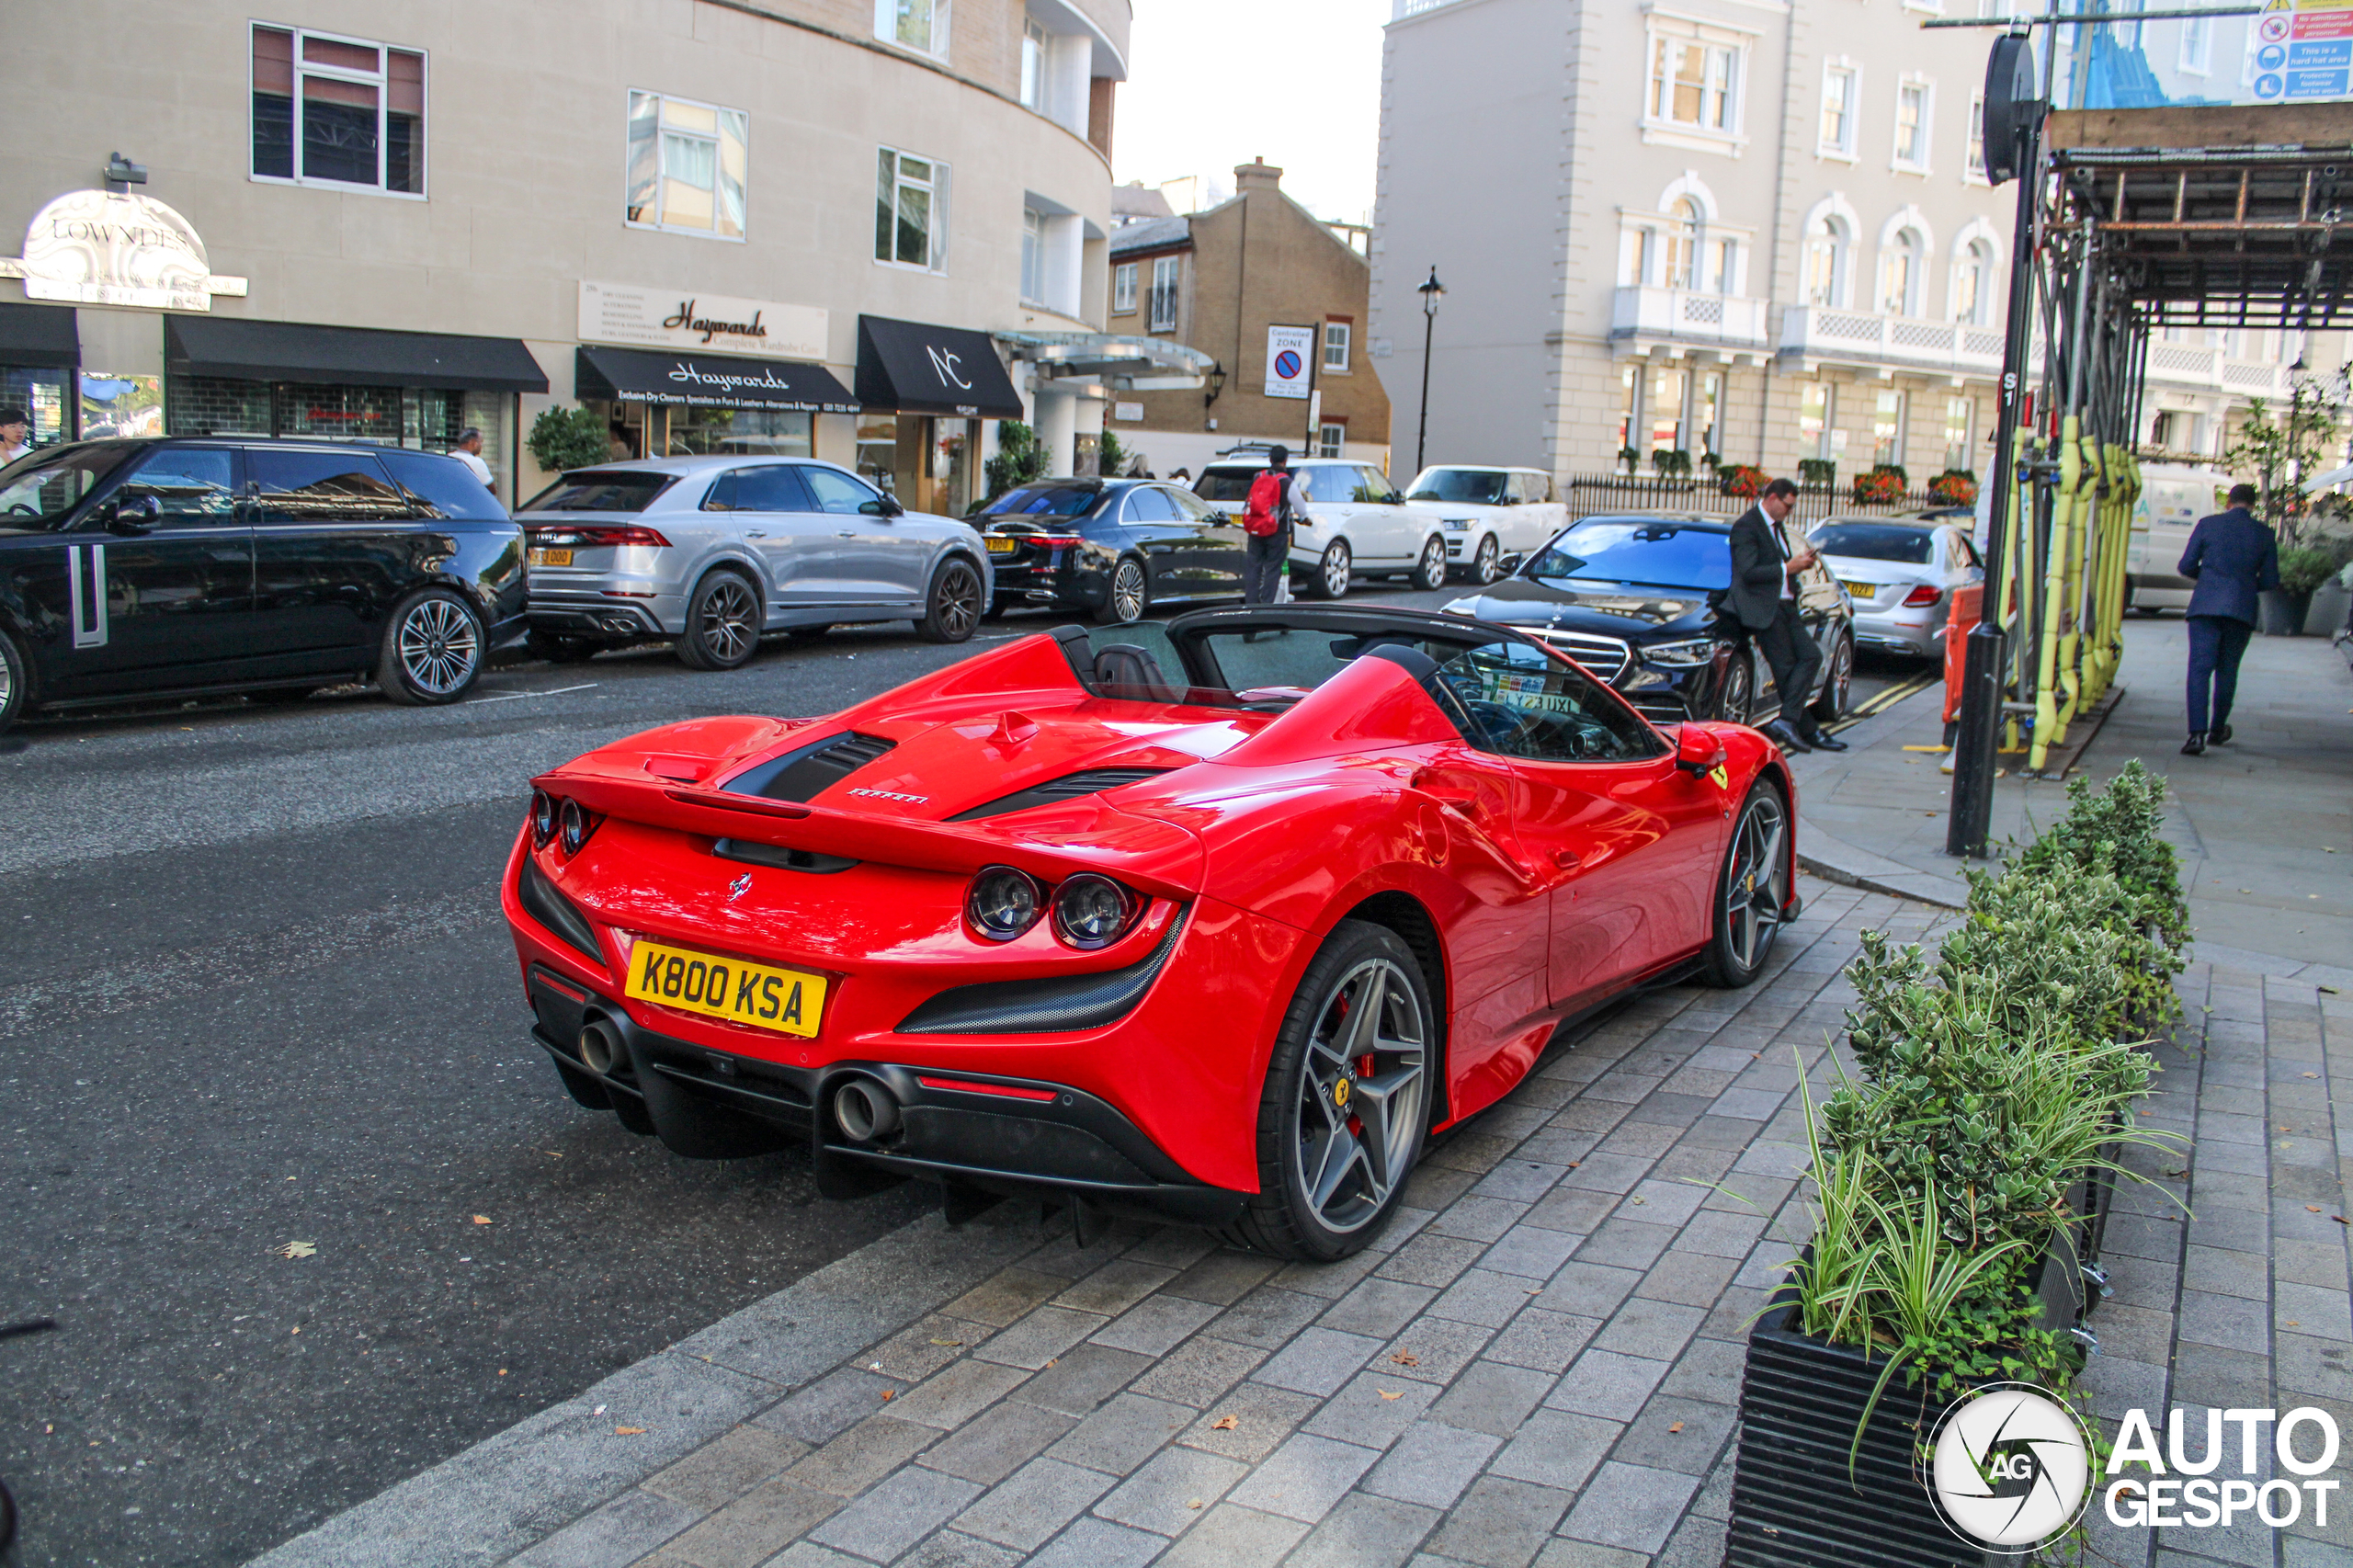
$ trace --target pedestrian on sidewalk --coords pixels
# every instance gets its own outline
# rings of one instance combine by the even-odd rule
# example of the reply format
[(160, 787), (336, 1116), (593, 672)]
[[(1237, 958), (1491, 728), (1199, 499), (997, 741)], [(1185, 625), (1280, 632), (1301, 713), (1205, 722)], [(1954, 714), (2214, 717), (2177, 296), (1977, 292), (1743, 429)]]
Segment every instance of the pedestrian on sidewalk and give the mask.
[(2189, 645), (2187, 702), (2188, 735), (2180, 751), (2185, 756), (2203, 755), (2208, 745), (2228, 744), (2233, 734), (2227, 721), (2233, 705), (2239, 665), (2256, 624), (2259, 593), (2279, 586), (2278, 547), (2272, 530), (2251, 514), (2259, 494), (2254, 484), (2239, 483), (2228, 493), (2228, 508), (2198, 522), (2177, 570), (2196, 584), (2187, 615)]
[(1289, 469), (1289, 448), (1277, 444), (1268, 453), (1268, 468), (1253, 479), (1243, 524), (1247, 536), (1245, 583), (1246, 605), (1258, 606), (1281, 602), (1279, 592), (1288, 573), (1292, 528), (1298, 508), (1297, 477)]
[(464, 464), (479, 482), (494, 495), (496, 487), (494, 474), (481, 455), (483, 446), (483, 433), (477, 428), (469, 426), (462, 431), (449, 454)]
[(1786, 477), (1768, 482), (1756, 503), (1733, 523), (1730, 538), (1733, 569), (1729, 600), (1735, 620), (1751, 635), (1773, 672), (1780, 701), (1780, 714), (1761, 728), (1784, 752), (1846, 751), (1848, 746), (1816, 727), (1809, 709), (1824, 656), (1802, 620), (1799, 600), (1801, 575), (1819, 559), (1816, 551), (1793, 543), (1787, 526), (1799, 487)]
[(31, 449), (28, 437), (28, 416), (22, 407), (0, 408), (0, 466), (11, 463), (29, 453)]

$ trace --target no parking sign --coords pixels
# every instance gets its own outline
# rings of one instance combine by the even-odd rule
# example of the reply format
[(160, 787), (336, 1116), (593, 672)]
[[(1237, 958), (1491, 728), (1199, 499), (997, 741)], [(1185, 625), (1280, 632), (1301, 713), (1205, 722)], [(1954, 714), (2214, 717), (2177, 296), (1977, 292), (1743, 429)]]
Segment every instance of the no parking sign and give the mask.
[(1311, 326), (1270, 325), (1267, 330), (1267, 368), (1264, 396), (1305, 399), (1310, 396), (1311, 358), (1315, 332)]

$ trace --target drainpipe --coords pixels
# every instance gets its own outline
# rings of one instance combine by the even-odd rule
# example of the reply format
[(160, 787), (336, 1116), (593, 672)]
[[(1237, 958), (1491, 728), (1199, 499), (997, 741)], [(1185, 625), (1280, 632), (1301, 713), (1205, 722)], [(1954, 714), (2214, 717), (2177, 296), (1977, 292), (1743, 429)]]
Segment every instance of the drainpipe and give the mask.
[(1776, 353), (1771, 332), (1770, 304), (1780, 279), (1779, 263), (1786, 216), (1790, 139), (1792, 134), (1790, 117), (1796, 57), (1795, 32), (1798, 6), (1790, 6), (1785, 16), (1784, 69), (1779, 114), (1780, 130), (1766, 284), (1768, 307), (1768, 341), (1761, 367), (1759, 423), (1756, 460), (1761, 469), (1765, 460), (1764, 445), (1772, 423), (1770, 401)]

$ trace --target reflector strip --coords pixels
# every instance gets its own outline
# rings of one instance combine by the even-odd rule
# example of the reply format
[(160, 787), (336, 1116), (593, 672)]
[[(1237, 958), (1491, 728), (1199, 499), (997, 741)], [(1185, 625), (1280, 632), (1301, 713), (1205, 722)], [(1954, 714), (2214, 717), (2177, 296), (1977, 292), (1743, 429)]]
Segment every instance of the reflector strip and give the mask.
[(957, 1079), (938, 1078), (918, 1075), (917, 1082), (924, 1087), (936, 1089), (995, 1096), (1031, 1101), (1047, 1102), (1056, 1098), (1056, 1091), (1018, 1087)]

